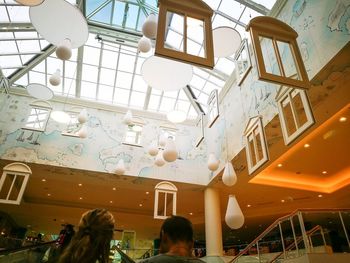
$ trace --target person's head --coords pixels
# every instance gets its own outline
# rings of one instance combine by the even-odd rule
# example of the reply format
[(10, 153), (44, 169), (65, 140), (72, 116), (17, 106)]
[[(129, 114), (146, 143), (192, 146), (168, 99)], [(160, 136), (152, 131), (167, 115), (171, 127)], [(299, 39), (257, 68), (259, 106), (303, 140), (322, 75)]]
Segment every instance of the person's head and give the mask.
[(193, 246), (193, 230), (192, 223), (187, 219), (183, 217), (179, 216), (173, 216), (166, 219), (163, 224), (160, 231), (160, 253), (165, 253), (170, 250), (172, 246), (176, 245), (181, 244), (186, 247), (186, 248), (190, 254)]
[(68, 247), (64, 251), (59, 262), (63, 263), (67, 262), (76, 263), (78, 262), (93, 263), (97, 260), (101, 263), (108, 263), (108, 258), (110, 246), (110, 242), (113, 236), (114, 226), (115, 221), (111, 213), (104, 209), (94, 209), (83, 214), (79, 223), (78, 230), (71, 241)]

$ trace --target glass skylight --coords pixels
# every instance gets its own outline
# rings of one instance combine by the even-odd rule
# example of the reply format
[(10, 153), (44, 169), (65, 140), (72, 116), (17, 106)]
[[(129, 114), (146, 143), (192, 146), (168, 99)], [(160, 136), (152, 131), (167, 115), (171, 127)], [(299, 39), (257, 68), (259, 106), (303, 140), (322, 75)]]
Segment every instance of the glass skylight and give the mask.
[[(196, 98), (189, 98), (185, 90), (166, 92), (153, 89), (146, 84), (141, 75), (141, 68), (143, 63), (154, 51), (144, 54), (137, 51), (135, 39), (142, 35), (141, 28), (144, 21), (150, 13), (157, 13), (157, 0), (86, 0), (82, 6), (89, 23), (95, 26), (94, 33), (90, 33), (89, 39), (78, 55), (78, 50), (74, 48), (72, 58), (67, 61), (59, 60), (52, 51), (39, 63), (29, 71), (26, 67), (27, 63), (41, 55), (49, 44), (35, 30), (30, 23), (28, 7), (21, 6), (12, 0), (0, 0), (0, 24), (9, 26), (0, 28), (0, 65), (5, 76), (10, 77), (18, 72), (24, 75), (15, 81), (16, 85), (26, 86), (30, 83), (36, 82), (44, 84), (51, 88), (57, 95), (78, 97), (82, 99), (91, 100), (137, 109), (163, 113), (176, 109), (186, 112), (188, 118), (196, 118), (198, 114), (192, 105), (197, 101), (205, 111), (209, 94), (215, 89), (221, 90), (228, 78), (234, 70), (234, 56), (215, 60), (215, 68), (211, 70), (195, 67), (193, 78), (188, 85)], [(231, 26), (241, 33), (242, 39), (248, 36), (245, 26), (251, 18), (266, 13), (274, 4), (276, 0), (204, 0), (214, 10), (213, 21), (213, 29), (220, 26)], [(194, 22), (188, 30), (190, 33), (187, 41), (187, 45), (192, 54), (203, 55), (203, 30), (200, 25)], [(175, 16), (170, 21), (166, 41), (169, 46), (181, 50), (183, 43), (182, 29)], [(51, 86), (48, 80), (50, 75), (54, 73), (59, 68), (62, 76), (62, 83), (58, 86)], [(125, 34), (120, 37), (126, 37), (125, 41), (119, 41), (115, 34)], [(100, 38), (101, 29), (105, 36)], [(68, 0), (75, 5), (75, 0)], [(110, 30), (111, 27), (118, 30)]]

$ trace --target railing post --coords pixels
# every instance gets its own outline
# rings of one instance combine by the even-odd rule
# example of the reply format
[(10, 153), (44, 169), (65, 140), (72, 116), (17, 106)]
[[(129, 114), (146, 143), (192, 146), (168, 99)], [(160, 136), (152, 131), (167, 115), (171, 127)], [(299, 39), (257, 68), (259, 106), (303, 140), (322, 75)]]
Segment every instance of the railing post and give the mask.
[(259, 262), (260, 263), (261, 263), (260, 253), (259, 248), (259, 242), (258, 240), (256, 244), (258, 256)]
[(342, 224), (343, 230), (345, 234), (346, 239), (349, 247), (350, 249), (350, 243), (346, 228), (345, 226), (341, 212), (342, 211), (337, 212), (339, 213), (339, 216)]
[(293, 217), (290, 217), (290, 221), (293, 235), (295, 245), (297, 254), (298, 257), (299, 255), (299, 253), (298, 244), (295, 232), (293, 221)]
[(320, 229), (321, 234), (325, 249), (325, 252), (327, 252), (327, 246), (324, 234), (323, 228), (321, 226)]
[(284, 242), (283, 235), (282, 231), (281, 222), (278, 223), (279, 227), (280, 233), (282, 245), (284, 257), (285, 260), (286, 258), (286, 254)]
[(307, 235), (306, 234), (305, 226), (304, 223), (302, 213), (299, 211), (297, 212), (300, 226), (302, 234), (303, 239), (306, 252), (310, 253), (310, 246)]

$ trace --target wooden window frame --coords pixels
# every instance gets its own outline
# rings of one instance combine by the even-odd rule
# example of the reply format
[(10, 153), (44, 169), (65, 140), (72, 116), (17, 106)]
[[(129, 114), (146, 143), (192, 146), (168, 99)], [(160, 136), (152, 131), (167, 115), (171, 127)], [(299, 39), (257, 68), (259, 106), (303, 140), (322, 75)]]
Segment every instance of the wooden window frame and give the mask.
[[(155, 193), (154, 212), (154, 218), (157, 219), (166, 219), (169, 217), (166, 215), (167, 209), (167, 194), (172, 194), (173, 196), (173, 204), (172, 215), (176, 215), (176, 209), (177, 193), (177, 189), (175, 185), (169, 182), (159, 182), (155, 187)], [(165, 193), (164, 207), (164, 211), (163, 215), (159, 215), (158, 213), (159, 197), (159, 193)]]
[[(247, 39), (243, 39), (243, 40), (240, 47), (235, 56), (234, 61), (235, 59), (235, 64), (237, 80), (237, 85), (240, 87), (246, 77), (250, 71), (252, 67), (252, 63), (251, 60), (249, 47)], [(240, 75), (238, 70), (239, 66), (238, 67), (239, 60), (238, 60), (240, 56), (245, 49), (247, 53), (247, 59), (248, 65), (244, 72)]]

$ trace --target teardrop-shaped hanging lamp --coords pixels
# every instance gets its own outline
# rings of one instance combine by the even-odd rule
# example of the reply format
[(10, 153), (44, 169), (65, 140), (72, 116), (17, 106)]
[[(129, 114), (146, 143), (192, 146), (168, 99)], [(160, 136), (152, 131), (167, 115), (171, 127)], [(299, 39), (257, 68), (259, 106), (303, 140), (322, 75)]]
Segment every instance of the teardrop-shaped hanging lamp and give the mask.
[(232, 229), (238, 229), (242, 227), (244, 223), (244, 216), (240, 207), (235, 196), (233, 195), (229, 195), (229, 197), (226, 212), (225, 217), (225, 221), (228, 226)]
[(61, 81), (60, 71), (61, 70), (57, 69), (54, 74), (51, 75), (49, 79), (50, 84), (54, 86), (56, 86), (60, 85)]
[(159, 151), (157, 155), (154, 163), (156, 163), (154, 164), (160, 167), (164, 165), (165, 163), (165, 161), (163, 157), (163, 150), (159, 150)]
[(155, 156), (157, 155), (159, 150), (158, 147), (157, 142), (155, 141), (153, 141), (148, 148), (148, 152), (151, 156)]
[(143, 36), (143, 38), (142, 36), (138, 42), (138, 50), (141, 52), (146, 53), (150, 51), (152, 47), (152, 44), (149, 38)]
[(88, 118), (87, 110), (86, 109), (82, 109), (78, 116), (78, 120), (80, 124), (82, 124), (86, 122)]
[(142, 32), (144, 36), (150, 39), (155, 39), (157, 34), (158, 20), (157, 16), (155, 14), (151, 13), (147, 18), (144, 23), (142, 27)]
[(237, 176), (232, 164), (229, 160), (227, 163), (226, 161), (225, 167), (222, 178), (223, 183), (227, 186), (232, 186), (236, 183), (237, 179)]
[(120, 159), (117, 164), (116, 169), (113, 171), (118, 175), (122, 175), (124, 174), (126, 170), (125, 166), (124, 161), (123, 159)]
[(56, 48), (56, 55), (59, 59), (64, 60), (69, 60), (71, 58), (72, 54), (72, 47), (70, 39), (64, 39), (60, 45)]
[(220, 161), (216, 159), (216, 157), (214, 153), (210, 153), (208, 159), (207, 165), (209, 170), (214, 171), (216, 171), (218, 169), (220, 162)]
[(88, 133), (87, 129), (84, 125), (77, 133), (78, 136), (83, 139), (87, 137)]
[(165, 161), (169, 162), (173, 162), (177, 159), (178, 155), (174, 140), (170, 138), (168, 138), (163, 152), (163, 157)]
[(128, 110), (124, 116), (123, 119), (123, 123), (127, 125), (131, 125), (132, 123), (132, 118), (133, 118), (131, 110)]

